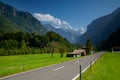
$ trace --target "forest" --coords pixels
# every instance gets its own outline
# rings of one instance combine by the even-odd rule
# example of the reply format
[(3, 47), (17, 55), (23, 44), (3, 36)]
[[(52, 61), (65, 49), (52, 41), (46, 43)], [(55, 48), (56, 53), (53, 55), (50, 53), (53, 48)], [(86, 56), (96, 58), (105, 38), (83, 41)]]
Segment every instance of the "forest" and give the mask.
[(32, 54), (36, 54), (51, 53), (58, 53), (71, 52), (74, 48), (74, 46), (68, 41), (64, 38), (60, 36), (60, 35), (56, 33), (51, 31), (46, 33), (45, 35), (40, 35), (36, 33), (20, 32), (22, 31), (17, 32), (13, 32), (9, 33), (1, 31), (0, 34), (0, 56), (16, 55)]

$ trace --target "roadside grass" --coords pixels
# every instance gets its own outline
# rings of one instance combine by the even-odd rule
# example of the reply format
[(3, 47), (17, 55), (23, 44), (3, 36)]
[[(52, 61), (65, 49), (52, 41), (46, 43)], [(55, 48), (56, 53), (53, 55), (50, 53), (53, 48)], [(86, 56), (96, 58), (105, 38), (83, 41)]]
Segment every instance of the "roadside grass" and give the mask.
[[(88, 70), (82, 74), (82, 80), (120, 80), (120, 53), (116, 53), (106, 52), (92, 67), (92, 69), (88, 68)], [(79, 80), (79, 79), (80, 78), (76, 79)]]
[(50, 65), (52, 65), (58, 63), (64, 62), (70, 60), (75, 59), (77, 58), (68, 58), (64, 55), (63, 59), (62, 57), (61, 59), (60, 54), (56, 53), (55, 53), (53, 58), (51, 58), (51, 54), (37, 54), (31, 55), (33, 54), (29, 55), (22, 55), (8, 56), (0, 56), (0, 77), (1, 77), (17, 73), (22, 72), (33, 69), (43, 67)]

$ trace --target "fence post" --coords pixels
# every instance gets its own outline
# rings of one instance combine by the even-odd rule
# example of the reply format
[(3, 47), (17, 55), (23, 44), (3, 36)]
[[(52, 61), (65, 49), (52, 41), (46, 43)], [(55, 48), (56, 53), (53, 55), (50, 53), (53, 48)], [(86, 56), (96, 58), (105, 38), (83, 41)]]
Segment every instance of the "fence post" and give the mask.
[(92, 61), (90, 61), (90, 73), (92, 73)]
[(81, 69), (81, 64), (80, 66), (80, 80), (82, 80), (82, 76)]

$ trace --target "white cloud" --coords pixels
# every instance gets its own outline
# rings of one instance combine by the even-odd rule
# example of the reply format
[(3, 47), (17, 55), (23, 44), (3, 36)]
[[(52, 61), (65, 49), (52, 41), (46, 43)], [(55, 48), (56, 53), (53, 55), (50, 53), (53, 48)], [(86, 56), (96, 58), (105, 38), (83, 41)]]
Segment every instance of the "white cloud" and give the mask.
[(64, 21), (62, 21), (66, 28), (68, 28), (72, 29), (72, 27), (68, 22)]
[(57, 28), (71, 29), (72, 29), (71, 25), (67, 22), (60, 19), (56, 18), (49, 14), (45, 14), (35, 13), (34, 14), (33, 16), (40, 21), (46, 21), (52, 23), (53, 26)]
[(45, 14), (35, 13), (34, 14), (33, 16), (40, 21), (46, 21), (54, 23), (61, 25), (62, 23), (60, 19), (56, 18), (49, 14)]
[(53, 21), (54, 19), (54, 17), (49, 14), (45, 14), (44, 16), (44, 14), (34, 13), (34, 17), (39, 20), (46, 21)]
[(51, 24), (52, 25), (56, 28), (60, 28), (70, 30), (74, 31), (72, 30), (74, 30), (78, 32), (84, 33), (85, 32), (85, 28), (79, 28), (81, 29), (75, 28), (74, 28), (66, 21), (56, 18), (53, 16), (49, 14), (48, 14), (34, 13), (33, 16), (40, 21), (43, 21), (44, 23), (44, 21)]
[(69, 24), (65, 21), (63, 21), (64, 24)]

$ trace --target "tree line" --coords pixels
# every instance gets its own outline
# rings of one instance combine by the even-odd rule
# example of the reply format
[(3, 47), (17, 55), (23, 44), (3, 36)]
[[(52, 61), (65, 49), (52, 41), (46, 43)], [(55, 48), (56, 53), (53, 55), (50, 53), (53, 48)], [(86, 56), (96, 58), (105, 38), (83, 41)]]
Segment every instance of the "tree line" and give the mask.
[(29, 54), (48, 53), (53, 53), (58, 52), (62, 53), (68, 51), (66, 52), (71, 52), (74, 48), (74, 46), (68, 41), (64, 38), (60, 36), (60, 35), (56, 33), (51, 31), (46, 33), (45, 35), (40, 35), (36, 33), (20, 32), (13, 32), (9, 33), (5, 32), (1, 31), (3, 32), (0, 32), (0, 56), (11, 55), (18, 55)]

